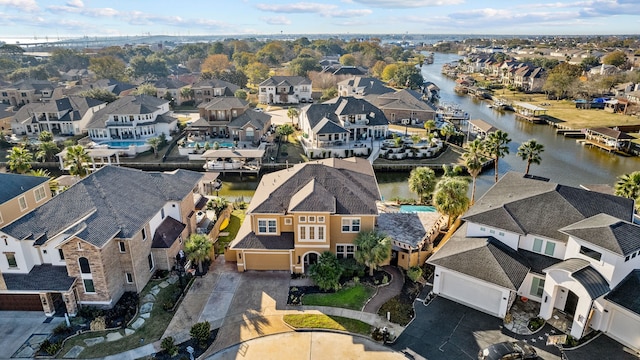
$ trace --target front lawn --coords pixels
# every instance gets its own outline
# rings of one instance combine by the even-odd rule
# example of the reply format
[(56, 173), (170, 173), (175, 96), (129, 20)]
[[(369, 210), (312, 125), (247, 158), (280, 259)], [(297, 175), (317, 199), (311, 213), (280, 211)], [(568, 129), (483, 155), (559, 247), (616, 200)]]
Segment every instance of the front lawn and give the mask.
[(327, 329), (345, 331), (352, 333), (360, 334), (368, 336), (371, 334), (371, 325), (368, 324), (359, 320), (336, 316), (332, 316), (321, 314), (293, 314), (289, 315), (285, 315), (283, 319), (286, 323), (295, 328), (320, 329)]
[(234, 209), (231, 214), (229, 224), (223, 231), (230, 234), (226, 236), (220, 236), (218, 239), (218, 254), (223, 254), (225, 248), (230, 242), (234, 240), (243, 221), (245, 217), (245, 210), (241, 209)]
[(352, 287), (342, 289), (334, 293), (327, 293), (307, 294), (302, 299), (302, 305), (321, 306), (328, 306), (344, 308), (360, 311), (364, 306), (367, 300), (369, 300), (374, 293), (375, 289), (362, 284), (358, 284)]

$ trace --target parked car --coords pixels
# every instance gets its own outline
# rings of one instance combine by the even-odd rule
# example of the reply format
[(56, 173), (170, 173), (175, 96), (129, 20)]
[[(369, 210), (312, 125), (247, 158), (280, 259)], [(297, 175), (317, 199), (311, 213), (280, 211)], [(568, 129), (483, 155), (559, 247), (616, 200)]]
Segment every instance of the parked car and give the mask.
[(530, 359), (538, 359), (537, 354), (535, 349), (522, 341), (517, 341), (513, 342), (503, 342), (491, 345), (479, 352), (478, 357), (479, 360), (495, 360)]

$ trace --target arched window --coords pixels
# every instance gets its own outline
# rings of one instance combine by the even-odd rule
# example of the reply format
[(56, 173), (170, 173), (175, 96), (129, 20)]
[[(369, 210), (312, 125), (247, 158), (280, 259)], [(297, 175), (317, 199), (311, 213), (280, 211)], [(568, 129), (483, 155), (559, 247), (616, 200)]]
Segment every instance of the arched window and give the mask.
[(90, 274), (91, 272), (91, 271), (88, 259), (84, 257), (80, 257), (78, 261), (79, 261), (80, 269), (82, 274)]

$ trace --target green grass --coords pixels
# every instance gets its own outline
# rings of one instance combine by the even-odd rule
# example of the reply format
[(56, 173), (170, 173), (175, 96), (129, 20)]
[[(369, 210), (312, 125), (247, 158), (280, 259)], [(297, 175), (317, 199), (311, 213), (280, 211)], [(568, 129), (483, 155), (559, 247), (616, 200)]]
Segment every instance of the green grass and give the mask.
[(334, 293), (324, 294), (308, 294), (303, 296), (302, 301), (303, 305), (322, 306), (328, 306), (344, 308), (360, 311), (368, 299), (370, 299), (376, 289), (361, 284), (358, 284), (353, 287), (342, 289)]
[(345, 331), (358, 334), (367, 335), (367, 336), (371, 334), (371, 326), (368, 324), (359, 320), (352, 319), (338, 316), (332, 316), (321, 314), (292, 314), (290, 315), (286, 315), (282, 318), (286, 323), (295, 328), (300, 328), (327, 329)]
[(245, 216), (245, 210), (237, 209), (232, 211), (229, 223), (229, 225), (222, 231), (230, 233), (228, 236), (220, 236), (218, 240), (218, 253), (223, 255), (224, 249), (236, 236), (241, 225), (244, 220)]
[[(85, 347), (80, 356), (82, 358), (89, 358), (102, 357), (119, 353), (139, 347), (153, 342), (159, 340), (169, 324), (174, 314), (163, 310), (162, 304), (170, 299), (174, 290), (178, 287), (177, 283), (168, 286), (160, 291), (157, 296), (151, 315), (139, 329), (133, 334), (113, 342), (105, 342), (89, 347), (84, 343), (84, 339), (104, 336), (109, 333), (108, 331), (92, 332), (86, 333), (72, 338), (66, 341), (63, 349), (58, 356), (60, 358), (70, 350), (73, 346), (78, 345)], [(150, 281), (140, 295), (141, 300), (151, 289), (162, 281)]]

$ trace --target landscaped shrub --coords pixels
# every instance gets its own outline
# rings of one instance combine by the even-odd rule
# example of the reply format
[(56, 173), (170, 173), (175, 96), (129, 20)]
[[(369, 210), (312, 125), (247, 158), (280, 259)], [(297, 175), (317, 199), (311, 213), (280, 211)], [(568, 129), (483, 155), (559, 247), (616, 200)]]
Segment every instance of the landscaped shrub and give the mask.
[(66, 323), (60, 323), (55, 329), (54, 327), (53, 334), (56, 335), (60, 335), (64, 334), (70, 330)]
[(41, 343), (39, 350), (39, 352), (44, 353), (50, 356), (54, 355), (60, 350), (62, 346), (61, 342), (51, 342), (48, 338)]
[(79, 316), (85, 319), (91, 320), (96, 318), (97, 317), (104, 316), (105, 311), (102, 309), (92, 306), (82, 306), (78, 311), (78, 316)]
[(115, 328), (124, 327), (136, 314), (139, 302), (139, 295), (134, 292), (125, 292), (114, 306), (114, 307), (104, 312), (105, 320), (105, 324), (107, 328)]
[(325, 290), (337, 290), (341, 287), (339, 281), (343, 270), (338, 260), (334, 254), (328, 251), (324, 251), (320, 256), (317, 263), (310, 266), (309, 270), (310, 276), (320, 289)]
[(92, 331), (105, 330), (106, 328), (105, 317), (103, 316), (99, 316), (92, 320), (90, 324), (90, 328)]
[(196, 341), (201, 348), (207, 347), (207, 342), (210, 335), (210, 324), (207, 320), (203, 322), (197, 323), (193, 325), (190, 331), (190, 334), (195, 341)]
[(535, 331), (537, 330), (544, 325), (545, 321), (540, 317), (537, 317), (530, 319), (528, 325), (528, 329), (531, 331)]
[(342, 258), (338, 260), (343, 271), (342, 274), (342, 278), (347, 280), (351, 279), (355, 277), (363, 277), (365, 274), (365, 266), (359, 263), (353, 258)]
[(161, 343), (161, 348), (168, 354), (173, 357), (174, 356), (178, 354), (178, 350), (179, 350), (178, 346), (175, 345), (173, 337), (169, 336), (169, 337), (163, 339)]
[(407, 276), (411, 281), (416, 282), (419, 280), (422, 275), (422, 269), (418, 266), (414, 266), (408, 269), (407, 272)]

